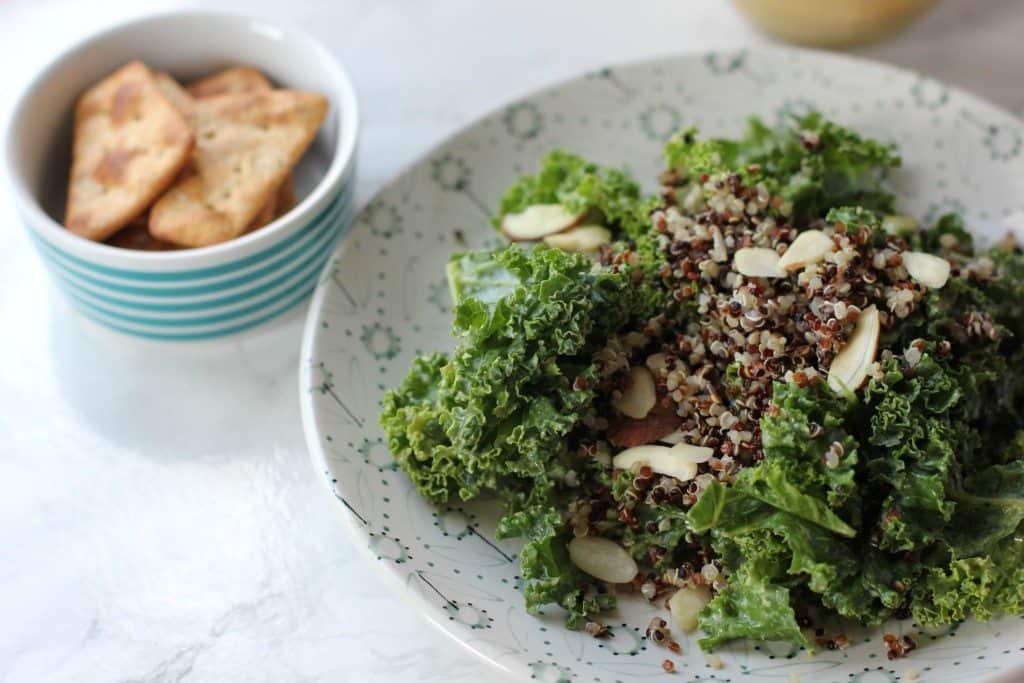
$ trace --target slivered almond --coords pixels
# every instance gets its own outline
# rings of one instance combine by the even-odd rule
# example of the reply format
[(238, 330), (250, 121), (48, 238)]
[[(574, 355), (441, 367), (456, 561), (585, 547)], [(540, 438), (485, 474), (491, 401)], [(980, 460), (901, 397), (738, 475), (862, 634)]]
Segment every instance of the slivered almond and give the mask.
[(786, 271), (799, 270), (808, 265), (822, 261), (826, 255), (835, 249), (835, 244), (831, 238), (823, 232), (818, 230), (807, 230), (800, 233), (781, 257), (778, 262), (778, 266)]
[(582, 225), (562, 232), (549, 235), (542, 238), (545, 244), (568, 252), (589, 254), (597, 252), (604, 245), (611, 243), (611, 231), (602, 226), (594, 225)]
[(687, 437), (681, 428), (676, 430), (658, 439), (659, 442), (665, 444), (674, 445), (682, 442)]
[(876, 307), (872, 305), (864, 309), (857, 320), (856, 326), (852, 335), (838, 355), (833, 359), (828, 376), (828, 385), (836, 392), (852, 392), (857, 390), (865, 380), (869, 366), (874, 362), (877, 350), (880, 327), (879, 315)]
[(745, 276), (752, 277), (766, 277), (770, 278), (785, 277), (786, 273), (779, 265), (780, 255), (772, 249), (766, 248), (746, 247), (737, 251), (734, 256), (734, 267), (736, 271)]
[(664, 352), (660, 352), (649, 355), (645, 362), (646, 366), (653, 372), (658, 372), (667, 368), (667, 358)]
[(583, 214), (577, 214), (570, 212), (559, 204), (538, 204), (527, 207), (522, 213), (505, 215), (501, 227), (504, 234), (512, 241), (532, 241), (566, 230), (578, 224), (583, 219)]
[(590, 576), (611, 583), (628, 583), (636, 576), (638, 569), (636, 562), (620, 545), (608, 539), (589, 535), (573, 538), (568, 545), (569, 558), (577, 567)]
[(674, 446), (648, 445), (639, 446), (622, 451), (613, 458), (613, 467), (628, 470), (637, 464), (649, 466), (656, 473), (673, 477), (683, 482), (691, 480), (697, 475), (698, 463), (710, 458), (711, 449), (680, 443)]
[(710, 601), (712, 596), (708, 587), (704, 585), (697, 585), (684, 587), (676, 591), (669, 600), (668, 605), (673, 617), (682, 630), (687, 633), (692, 633), (697, 629), (699, 614)]
[(650, 370), (643, 366), (635, 366), (629, 370), (629, 383), (618, 398), (613, 398), (611, 402), (614, 408), (627, 417), (638, 419), (645, 418), (654, 406), (657, 400), (654, 379)]
[(697, 464), (707, 462), (713, 454), (713, 449), (708, 447), (696, 446), (679, 442), (670, 449), (672, 454), (686, 462), (691, 462)]
[(941, 289), (948, 280), (951, 269), (949, 262), (942, 258), (928, 253), (912, 251), (902, 253), (902, 262), (911, 278), (921, 284), (932, 289)]

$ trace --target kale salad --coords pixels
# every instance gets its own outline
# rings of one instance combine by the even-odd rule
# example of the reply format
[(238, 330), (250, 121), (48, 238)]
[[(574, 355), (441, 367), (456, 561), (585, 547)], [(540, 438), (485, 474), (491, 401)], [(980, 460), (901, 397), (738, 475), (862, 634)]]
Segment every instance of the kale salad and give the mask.
[[(837, 616), (872, 626), (892, 618), (911, 618), (924, 627), (1024, 612), (1024, 278), (1024, 254), (1011, 237), (981, 252), (957, 215), (945, 215), (929, 226), (899, 212), (885, 179), (901, 161), (893, 148), (810, 113), (773, 128), (754, 118), (742, 139), (702, 139), (690, 128), (668, 142), (657, 195), (646, 195), (629, 175), (557, 150), (507, 190), (493, 223), (512, 243), (500, 249), (453, 254), (446, 271), (454, 303), (454, 352), (422, 355), (383, 401), (381, 420), (391, 452), (422, 495), (434, 503), (496, 494), (504, 507), (497, 535), (525, 539), (519, 558), (528, 610), (556, 604), (566, 611), (568, 626), (599, 635), (619, 592), (668, 607), (679, 629), (702, 629), (705, 651), (736, 639), (784, 641), (813, 648), (818, 620)], [(655, 619), (646, 635), (657, 643), (668, 637), (667, 621)], [(902, 655), (913, 642), (886, 637), (890, 656)]]

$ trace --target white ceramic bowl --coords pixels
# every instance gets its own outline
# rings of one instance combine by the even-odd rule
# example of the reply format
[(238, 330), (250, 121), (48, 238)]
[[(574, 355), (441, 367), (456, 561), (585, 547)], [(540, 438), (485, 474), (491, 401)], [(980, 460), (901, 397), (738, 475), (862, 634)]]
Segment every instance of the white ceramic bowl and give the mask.
[[(243, 16), (203, 12), (179, 12), (142, 18), (102, 31), (65, 51), (37, 74), (17, 101), (7, 127), (5, 166), (17, 210), (56, 282), (82, 314), (120, 332), (156, 339), (191, 340), (231, 334), (270, 320), (306, 298), (317, 283), (323, 264), (352, 220), (355, 178), (355, 154), (359, 123), (356, 97), (348, 76), (327, 50), (304, 33)], [(205, 248), (166, 252), (132, 251), (89, 241), (66, 230), (61, 223), (69, 167), (73, 105), (80, 92), (133, 58), (187, 80), (235, 63), (254, 65), (280, 86), (323, 93), (331, 103), (325, 123), (294, 173), (298, 203), (295, 208), (266, 227), (229, 242)]]

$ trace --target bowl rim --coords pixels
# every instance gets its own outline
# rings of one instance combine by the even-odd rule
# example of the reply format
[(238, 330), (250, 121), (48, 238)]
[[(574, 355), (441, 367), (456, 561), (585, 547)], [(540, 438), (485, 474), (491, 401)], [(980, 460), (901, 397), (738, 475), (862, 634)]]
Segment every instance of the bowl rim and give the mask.
[[(39, 67), (17, 95), (4, 126), (4, 169), (15, 206), (28, 228), (55, 245), (79, 256), (109, 265), (145, 270), (181, 267), (185, 270), (232, 261), (232, 256), (256, 253), (277, 242), (283, 234), (308, 222), (333, 196), (347, 177), (351, 183), (361, 120), (356, 92), (348, 72), (325, 46), (306, 32), (292, 25), (281, 25), (265, 18), (232, 12), (197, 10), (170, 10), (143, 15), (109, 25), (87, 34), (56, 54)], [(70, 232), (46, 212), (16, 169), (14, 153), (18, 124), (26, 117), (29, 98), (59, 70), (76, 58), (116, 35), (149, 24), (156, 24), (182, 18), (235, 22), (260, 27), (261, 31), (302, 43), (317, 57), (335, 85), (338, 110), (337, 123), (338, 133), (330, 166), (308, 195), (289, 212), (260, 229), (219, 244), (175, 251), (155, 252), (121, 248), (83, 238)]]

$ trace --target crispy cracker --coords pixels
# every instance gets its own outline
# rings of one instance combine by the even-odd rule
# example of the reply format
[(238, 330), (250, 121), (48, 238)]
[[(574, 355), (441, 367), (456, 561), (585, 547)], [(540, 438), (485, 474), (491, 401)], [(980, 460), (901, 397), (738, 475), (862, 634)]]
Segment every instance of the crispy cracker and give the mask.
[(245, 232), (251, 232), (263, 227), (284, 215), (296, 205), (296, 197), (294, 191), (293, 178), (289, 175), (268, 203), (262, 208)]
[(202, 98), (226, 94), (234, 94), (263, 91), (272, 89), (272, 83), (259, 71), (249, 66), (235, 66), (207, 76), (186, 86), (187, 91), (194, 97)]
[(251, 232), (265, 226), (271, 222), (276, 218), (277, 197), (277, 193), (274, 193), (269, 200), (260, 210), (247, 228), (245, 232)]
[(225, 95), (197, 100), (189, 121), (198, 141), (193, 159), (194, 171), (176, 183), (151, 209), (149, 228), (155, 237), (184, 246), (203, 246), (229, 240), (241, 234), (278, 189), (312, 141), (326, 114), (328, 102), (322, 95), (296, 91), (275, 90), (263, 92)]
[(111, 237), (106, 240), (107, 244), (121, 248), (146, 251), (165, 251), (179, 249), (175, 245), (156, 239), (149, 234), (147, 226), (148, 220), (148, 213), (134, 220)]
[(154, 77), (158, 88), (167, 100), (181, 113), (186, 116), (194, 104), (194, 98), (171, 76), (165, 72), (158, 72)]
[[(232, 93), (258, 92), (272, 89), (272, 84), (262, 73), (251, 67), (240, 66), (227, 69), (190, 84), (189, 88), (195, 92), (195, 97), (200, 98)], [(251, 231), (268, 224), (295, 206), (294, 186), (290, 174), (277, 192), (280, 196), (272, 198), (259, 213), (247, 230)], [(185, 91), (190, 103), (194, 101), (192, 93)]]
[(65, 223), (70, 231), (97, 242), (108, 238), (141, 214), (172, 182), (187, 161), (193, 145), (193, 138), (183, 117), (161, 94), (149, 69), (142, 62), (135, 61), (118, 70), (85, 92), (76, 104), (72, 162)]
[(293, 178), (289, 175), (281, 185), (276, 196), (275, 219), (282, 216), (295, 207), (297, 203), (297, 199), (294, 188)]

